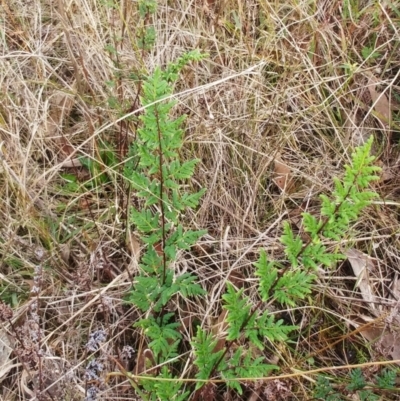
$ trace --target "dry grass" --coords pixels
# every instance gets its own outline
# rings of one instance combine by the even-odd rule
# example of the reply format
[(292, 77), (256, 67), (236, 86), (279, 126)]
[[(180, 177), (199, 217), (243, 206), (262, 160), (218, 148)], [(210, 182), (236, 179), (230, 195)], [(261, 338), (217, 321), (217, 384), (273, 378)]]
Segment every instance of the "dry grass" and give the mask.
[[(187, 224), (210, 232), (194, 251), (182, 257), (176, 269), (194, 269), (208, 293), (203, 304), (188, 302), (180, 311), (183, 323), (188, 316), (211, 328), (221, 313), (220, 299), (227, 279), (245, 282), (251, 296), (255, 291), (251, 265), (261, 245), (274, 257), (282, 252), (279, 240), (282, 221), (288, 219), (296, 226), (300, 212), (317, 210), (319, 194), (330, 190), (333, 176), (340, 175), (354, 145), (362, 143), (370, 133), (375, 136), (376, 152), (385, 175), (375, 188), (384, 200), (371, 207), (353, 227), (354, 235), (342, 242), (373, 257), (370, 281), (376, 305), (364, 302), (349, 261), (322, 275), (311, 300), (281, 314), (285, 319), (301, 326), (300, 335), (290, 347), (270, 346), (265, 355), (280, 365), (282, 372), (293, 377), (249, 386), (242, 400), (308, 399), (315, 376), (295, 372), (371, 361), (366, 373), (371, 376), (379, 369), (378, 361), (400, 358), (389, 346), (398, 347), (398, 328), (394, 323), (392, 344), (373, 346), (358, 329), (388, 313), (392, 318), (398, 310), (399, 222), (400, 57), (400, 1), (349, 0), (345, 1), (248, 0), (160, 1), (157, 14), (146, 23), (154, 25), (158, 36), (152, 51), (141, 51), (136, 44), (142, 25), (136, 2), (83, 0), (1, 0), (0, 117), (1, 152), (0, 297), (14, 309), (13, 328), (7, 323), (0, 333), (3, 342), (16, 329), (26, 338), (26, 344), (10, 343), (12, 368), (0, 374), (2, 400), (35, 399), (35, 388), (47, 388), (42, 399), (83, 400), (88, 386), (84, 370), (92, 356), (86, 347), (91, 332), (101, 329), (108, 335), (97, 354), (104, 365), (104, 373), (118, 372), (114, 357), (131, 370), (135, 364), (124, 360), (121, 350), (129, 344), (140, 354), (145, 346), (140, 332), (131, 326), (140, 318), (138, 312), (121, 301), (137, 271), (138, 242), (126, 226), (126, 206), (135, 199), (127, 194), (121, 175), (101, 163), (96, 174), (109, 173), (109, 182), (88, 187), (89, 171), (77, 157), (98, 160), (105, 141), (117, 150), (121, 167), (127, 143), (134, 140), (136, 124), (126, 116), (135, 109), (139, 86), (131, 74), (150, 73), (155, 65), (164, 65), (195, 47), (210, 55), (205, 61), (186, 69), (176, 88), (177, 113), (187, 113), (186, 144), (181, 157), (202, 159), (192, 185), (208, 188), (198, 213), (187, 217)], [(97, 397), (103, 400), (135, 399), (134, 391), (123, 377), (112, 376)], [(66, 183), (66, 174), (77, 176), (74, 189)], [(37, 302), (40, 326), (31, 327)], [(193, 366), (186, 365), (183, 377), (193, 377)], [(191, 326), (184, 322), (185, 339), (191, 338)], [(44, 354), (39, 363), (33, 360), (39, 346)], [(348, 373), (344, 371), (329, 371), (338, 378)], [(225, 399), (241, 399), (226, 391)], [(394, 395), (384, 394), (382, 399), (396, 399)], [(39, 331), (39, 345), (32, 336)], [(41, 291), (31, 291), (36, 282)]]

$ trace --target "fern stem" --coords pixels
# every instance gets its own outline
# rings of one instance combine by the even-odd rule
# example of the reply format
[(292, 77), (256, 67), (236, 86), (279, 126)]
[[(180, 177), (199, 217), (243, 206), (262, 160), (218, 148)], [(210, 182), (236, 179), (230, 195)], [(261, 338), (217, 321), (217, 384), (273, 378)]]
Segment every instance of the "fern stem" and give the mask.
[(160, 199), (161, 221), (162, 235), (161, 242), (161, 249), (163, 261), (163, 265), (162, 286), (165, 282), (167, 265), (165, 250), (166, 237), (165, 226), (165, 217), (163, 197), (164, 189), (163, 165), (163, 161), (162, 136), (159, 120), (159, 115), (156, 106), (155, 112), (156, 116), (157, 130), (158, 136), (159, 158), (159, 163), (160, 185)]

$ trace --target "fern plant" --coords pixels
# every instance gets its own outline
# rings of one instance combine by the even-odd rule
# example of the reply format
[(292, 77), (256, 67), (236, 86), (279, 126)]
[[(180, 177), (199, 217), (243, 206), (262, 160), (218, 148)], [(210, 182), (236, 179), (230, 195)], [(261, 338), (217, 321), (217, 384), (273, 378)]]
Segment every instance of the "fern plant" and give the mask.
[(154, 45), (156, 38), (156, 32), (155, 28), (152, 24), (148, 24), (150, 17), (156, 13), (157, 7), (157, 0), (139, 0), (138, 4), (138, 8), (141, 22), (141, 26), (137, 30), (137, 44), (139, 49), (146, 50), (151, 50)]
[(346, 385), (339, 384), (334, 386), (329, 378), (325, 376), (318, 376), (317, 379), (314, 391), (314, 399), (318, 400), (335, 401), (343, 401), (349, 397), (343, 397), (344, 393), (351, 395), (357, 395), (359, 400), (366, 401), (377, 401), (383, 398), (376, 393), (382, 393), (383, 391), (396, 393), (397, 389), (396, 381), (397, 373), (395, 369), (387, 369), (375, 377), (374, 383), (367, 383), (360, 368), (356, 368), (349, 372), (349, 383)]
[[(352, 156), (352, 163), (345, 166), (345, 173), (342, 179), (334, 178), (334, 188), (331, 196), (321, 195), (321, 207), (320, 218), (303, 212), (303, 228), (310, 238), (305, 243), (300, 235), (294, 233), (289, 224), (285, 221), (281, 238), (287, 260), (282, 261), (268, 260), (265, 250), (261, 249), (259, 258), (255, 265), (255, 274), (259, 279), (258, 289), (260, 300), (256, 307), (244, 293), (244, 289), (236, 290), (232, 284), (227, 283), (227, 291), (223, 298), (227, 312), (226, 321), (228, 325), (226, 339), (228, 343), (226, 348), (215, 353), (209, 358), (210, 353), (215, 348), (216, 340), (200, 328), (192, 344), (195, 356), (194, 364), (198, 367), (197, 378), (204, 380), (212, 376), (218, 375), (227, 380), (227, 385), (241, 393), (242, 389), (237, 378), (242, 377), (250, 378), (261, 377), (277, 367), (263, 363), (262, 357), (250, 357), (251, 353), (246, 353), (244, 346), (239, 346), (233, 356), (228, 353), (234, 343), (243, 342), (257, 347), (262, 350), (266, 341), (287, 341), (289, 333), (298, 327), (285, 324), (283, 320), (275, 320), (274, 316), (267, 311), (261, 313), (261, 306), (265, 303), (274, 300), (283, 305), (294, 306), (308, 295), (317, 276), (316, 271), (318, 267), (330, 267), (337, 261), (344, 258), (344, 255), (336, 251), (330, 252), (323, 243), (327, 240), (336, 240), (339, 244), (348, 232), (350, 223), (357, 219), (362, 209), (371, 203), (378, 194), (367, 190), (369, 183), (380, 178), (375, 174), (381, 169), (372, 164), (375, 159), (371, 154), (372, 136), (364, 145), (356, 149)], [(199, 382), (197, 389), (202, 386), (204, 382)]]
[[(141, 123), (136, 141), (131, 145), (124, 173), (125, 179), (136, 192), (137, 197), (143, 199), (141, 209), (133, 207), (130, 211), (130, 222), (140, 234), (145, 246), (140, 265), (140, 273), (136, 278), (135, 283), (126, 300), (148, 314), (135, 325), (142, 328), (148, 340), (148, 344), (158, 364), (164, 364), (178, 355), (177, 350), (181, 337), (174, 313), (166, 313), (165, 308), (172, 298), (178, 295), (183, 298), (203, 295), (204, 291), (196, 281), (197, 277), (190, 273), (175, 275), (174, 264), (179, 251), (189, 250), (206, 231), (185, 229), (181, 223), (182, 215), (186, 210), (195, 208), (205, 191), (187, 192), (185, 182), (191, 178), (198, 160), (180, 161), (179, 151), (183, 144), (183, 131), (181, 127), (185, 116), (174, 119), (170, 117), (170, 112), (175, 103), (168, 98), (172, 91), (172, 84), (178, 77), (179, 71), (191, 61), (200, 60), (203, 56), (198, 52), (194, 51), (183, 56), (163, 70), (156, 68), (151, 76), (144, 82), (141, 103), (145, 110), (140, 117)], [(179, 393), (180, 383), (171, 381), (172, 376), (166, 364), (159, 373), (160, 381), (145, 380), (141, 382), (150, 399), (179, 400), (186, 398), (185, 393)]]
[(284, 223), (283, 234), (280, 239), (284, 246), (287, 259), (283, 264), (276, 261), (268, 261), (265, 252), (261, 251), (260, 259), (256, 265), (256, 275), (260, 277), (260, 294), (263, 301), (273, 298), (283, 304), (294, 306), (299, 299), (304, 299), (311, 291), (311, 286), (316, 277), (315, 272), (319, 266), (330, 268), (337, 261), (343, 259), (344, 255), (338, 252), (329, 252), (324, 244), (325, 240), (334, 240), (338, 242), (347, 235), (351, 221), (357, 220), (362, 209), (368, 205), (378, 196), (375, 192), (367, 190), (369, 183), (380, 178), (375, 174), (381, 170), (372, 164), (375, 159), (370, 153), (373, 139), (372, 137), (362, 146), (358, 147), (352, 155), (352, 163), (345, 166), (345, 173), (342, 179), (334, 178), (334, 188), (331, 196), (321, 195), (322, 206), (319, 218), (309, 213), (303, 213), (303, 229), (308, 234), (309, 240), (304, 242), (300, 235), (295, 235), (288, 222)]

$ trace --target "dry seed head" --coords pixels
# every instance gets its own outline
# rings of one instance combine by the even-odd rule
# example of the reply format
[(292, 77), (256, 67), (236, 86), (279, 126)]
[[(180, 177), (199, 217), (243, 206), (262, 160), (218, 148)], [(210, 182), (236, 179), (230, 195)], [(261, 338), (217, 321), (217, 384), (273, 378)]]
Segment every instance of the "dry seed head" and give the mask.
[(13, 312), (11, 308), (6, 304), (4, 302), (0, 302), (0, 321), (2, 322), (6, 322), (10, 320), (13, 316)]
[(92, 352), (96, 352), (99, 349), (100, 345), (99, 343), (105, 341), (107, 336), (106, 335), (105, 331), (101, 329), (95, 331), (90, 334), (89, 339), (86, 345), (87, 350)]

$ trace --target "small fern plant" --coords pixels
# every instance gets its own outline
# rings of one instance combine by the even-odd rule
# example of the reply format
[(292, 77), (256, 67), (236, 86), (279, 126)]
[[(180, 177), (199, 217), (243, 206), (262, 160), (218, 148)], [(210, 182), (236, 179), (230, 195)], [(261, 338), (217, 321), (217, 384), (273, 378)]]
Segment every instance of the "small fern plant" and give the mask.
[(398, 387), (396, 384), (397, 373), (395, 369), (387, 369), (375, 376), (373, 383), (368, 383), (364, 377), (361, 369), (357, 368), (350, 371), (348, 379), (349, 383), (347, 385), (340, 383), (332, 385), (333, 380), (326, 376), (318, 376), (315, 386), (313, 397), (314, 400), (337, 401), (343, 401), (352, 397), (358, 396), (357, 399), (364, 401), (378, 401), (382, 399), (382, 395), (378, 393), (392, 393), (394, 394), (398, 392)]
[[(255, 264), (255, 274), (259, 279), (258, 291), (260, 300), (255, 306), (242, 289), (236, 290), (232, 284), (227, 283), (227, 293), (223, 295), (224, 307), (227, 311), (227, 347), (210, 355), (218, 340), (199, 327), (196, 338), (192, 341), (195, 358), (194, 363), (198, 369), (196, 377), (201, 380), (197, 385), (197, 389), (201, 388), (207, 379), (218, 376), (226, 380), (228, 387), (235, 388), (241, 395), (242, 391), (239, 378), (251, 378), (262, 377), (278, 367), (265, 363), (262, 357), (252, 357), (253, 353), (248, 351), (249, 345), (263, 350), (265, 342), (287, 341), (289, 334), (297, 327), (285, 324), (282, 319), (278, 320), (267, 311), (261, 312), (262, 307), (265, 303), (274, 301), (287, 306), (295, 306), (311, 292), (313, 284), (317, 277), (316, 272), (318, 267), (330, 267), (339, 260), (345, 258), (342, 253), (329, 251), (323, 243), (327, 240), (334, 240), (338, 242), (348, 234), (350, 223), (358, 218), (361, 210), (370, 204), (374, 198), (378, 196), (375, 192), (367, 190), (369, 183), (380, 178), (375, 174), (381, 169), (371, 163), (376, 159), (370, 154), (372, 143), (372, 136), (364, 145), (356, 149), (352, 156), (352, 163), (345, 166), (345, 173), (342, 179), (334, 178), (334, 188), (331, 196), (321, 195), (321, 205), (320, 218), (308, 213), (303, 213), (303, 228), (309, 237), (306, 243), (300, 236), (295, 234), (289, 224), (285, 221), (281, 239), (286, 257), (284, 261), (268, 260), (265, 250), (261, 249), (259, 259)], [(234, 354), (228, 352), (236, 342)], [(237, 346), (238, 342), (244, 345)]]
[(156, 31), (154, 26), (149, 23), (151, 16), (155, 14), (157, 10), (157, 0), (138, 0), (138, 7), (140, 19), (140, 24), (137, 29), (137, 44), (139, 49), (148, 51), (152, 49), (155, 43), (156, 39)]
[(138, 130), (137, 139), (130, 147), (124, 174), (125, 178), (138, 197), (143, 200), (141, 208), (132, 207), (130, 211), (130, 222), (136, 229), (145, 245), (139, 266), (141, 271), (127, 297), (127, 301), (135, 305), (146, 314), (145, 318), (136, 323), (144, 332), (155, 362), (164, 365), (159, 373), (160, 381), (144, 380), (140, 382), (150, 399), (175, 400), (182, 400), (187, 397), (187, 393), (180, 394), (180, 383), (175, 383), (168, 367), (168, 361), (178, 356), (178, 345), (182, 336), (178, 330), (179, 325), (173, 312), (167, 312), (166, 307), (170, 300), (179, 295), (184, 298), (203, 295), (204, 291), (196, 281), (197, 277), (190, 273), (175, 275), (174, 263), (180, 250), (189, 250), (206, 231), (185, 229), (181, 222), (183, 212), (196, 208), (205, 190), (190, 192), (187, 188), (186, 182), (193, 176), (195, 167), (199, 160), (195, 159), (184, 162), (180, 161), (179, 152), (184, 140), (182, 126), (184, 116), (174, 119), (170, 117), (170, 112), (176, 103), (169, 99), (172, 92), (172, 83), (176, 81), (182, 68), (191, 61), (198, 61), (204, 57), (197, 50), (184, 55), (175, 62), (168, 65), (165, 71), (157, 67), (144, 83), (142, 95), (140, 99), (145, 112), (140, 116), (141, 126)]
[(283, 264), (276, 261), (268, 261), (265, 252), (261, 252), (260, 261), (256, 264), (257, 270), (256, 275), (260, 276), (260, 293), (263, 301), (269, 300), (271, 296), (279, 303), (294, 306), (299, 299), (304, 299), (311, 291), (311, 286), (316, 277), (315, 273), (318, 267), (330, 267), (336, 262), (345, 258), (340, 252), (329, 252), (323, 242), (334, 239), (340, 246), (340, 242), (348, 233), (350, 224), (358, 219), (360, 212), (378, 196), (376, 192), (367, 189), (371, 182), (380, 179), (376, 173), (382, 170), (373, 164), (375, 157), (370, 154), (373, 141), (372, 136), (368, 141), (353, 152), (351, 165), (345, 165), (345, 173), (342, 179), (334, 178), (334, 188), (331, 196), (321, 195), (321, 205), (320, 218), (308, 213), (303, 213), (303, 228), (308, 237), (307, 241), (303, 240), (299, 234), (295, 236), (288, 222), (284, 223), (281, 241), (284, 246), (287, 259)]

